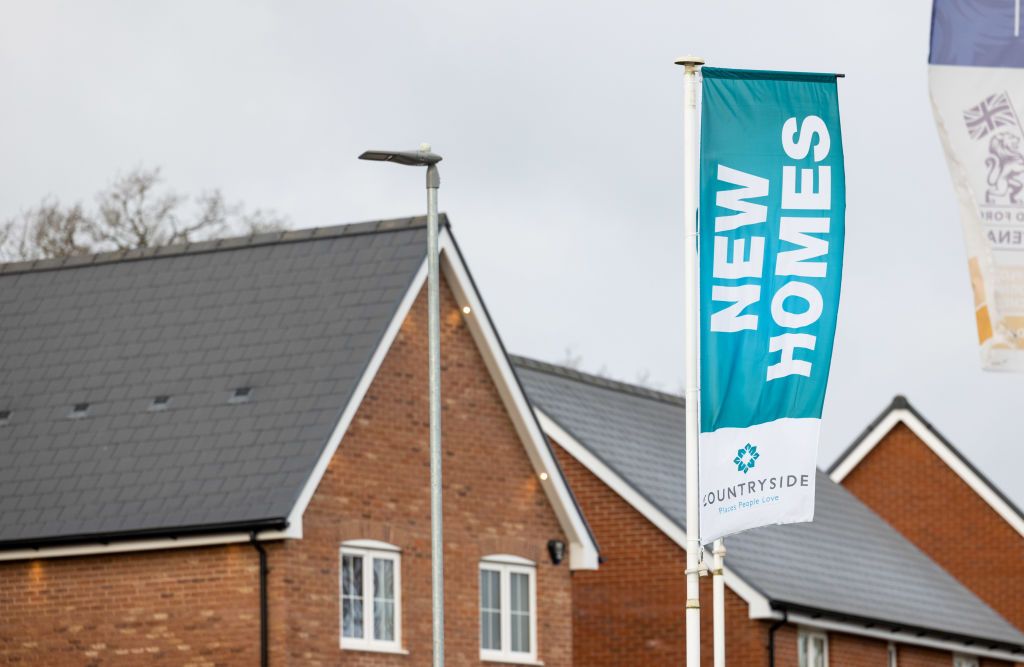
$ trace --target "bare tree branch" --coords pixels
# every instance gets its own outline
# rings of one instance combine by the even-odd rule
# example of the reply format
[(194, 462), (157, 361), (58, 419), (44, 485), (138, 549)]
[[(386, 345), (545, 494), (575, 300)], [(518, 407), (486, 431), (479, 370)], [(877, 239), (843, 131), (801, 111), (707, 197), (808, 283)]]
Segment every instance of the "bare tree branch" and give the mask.
[(582, 363), (582, 355), (576, 353), (572, 346), (566, 346), (564, 356), (560, 363), (563, 366), (574, 370), (578, 370)]
[(194, 211), (188, 217), (181, 212), (189, 197), (161, 187), (162, 179), (160, 168), (146, 169), (141, 167), (115, 179), (110, 186), (96, 195), (96, 211), (89, 213), (78, 203), (64, 209), (54, 198), (45, 199), (35, 208), (0, 225), (0, 259), (7, 260), (59, 257), (109, 250), (123, 250), (212, 239), (230, 233), (254, 234), (282, 229), (288, 220), (272, 211), (256, 210), (248, 214), (241, 203), (229, 204), (218, 189), (201, 193), (194, 200)]
[(3, 224), (0, 234), (0, 258), (15, 260), (29, 260), (50, 257), (63, 257), (89, 253), (91, 249), (89, 238), (89, 223), (79, 203), (64, 210), (56, 200), (47, 197), (36, 207)]

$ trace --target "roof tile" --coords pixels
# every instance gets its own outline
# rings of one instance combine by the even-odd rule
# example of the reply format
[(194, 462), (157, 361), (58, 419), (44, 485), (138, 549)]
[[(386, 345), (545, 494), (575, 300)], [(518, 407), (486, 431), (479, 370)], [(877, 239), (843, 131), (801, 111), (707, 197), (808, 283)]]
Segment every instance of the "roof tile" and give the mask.
[[(272, 520), (287, 516), (425, 254), (425, 222), (420, 218), (397, 220), (378, 232), (374, 223), (267, 234), (223, 241), (0, 266), (0, 410), (13, 405), (15, 420), (0, 440), (0, 510), (0, 546), (124, 530), (171, 530), (206, 523)], [(236, 386), (255, 386), (252, 403), (228, 405), (228, 395)], [(171, 395), (171, 405), (165, 411), (149, 411), (154, 395)], [(73, 403), (91, 403), (86, 419), (68, 419)], [(381, 253), (372, 237), (384, 237), (395, 252)], [(26, 510), (39, 513), (32, 522)]]
[[(909, 626), (1010, 644), (1024, 651), (1023, 635), (846, 490), (819, 471), (816, 481), (816, 502), (814, 522), (757, 528), (727, 538), (727, 567), (774, 602), (838, 615), (873, 619), (896, 626)], [(522, 358), (515, 358), (516, 371), (531, 401), (613, 471), (685, 530), (685, 410), (682, 398)]]

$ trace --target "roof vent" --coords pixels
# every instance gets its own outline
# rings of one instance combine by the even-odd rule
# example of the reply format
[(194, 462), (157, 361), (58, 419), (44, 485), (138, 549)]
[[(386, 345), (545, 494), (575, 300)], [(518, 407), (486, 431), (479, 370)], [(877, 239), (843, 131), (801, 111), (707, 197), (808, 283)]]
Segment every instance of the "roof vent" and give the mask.
[(235, 389), (228, 402), (233, 404), (246, 403), (251, 400), (252, 388), (247, 386), (243, 386)]
[(9, 410), (2, 410), (0, 413), (0, 426), (4, 426), (9, 424), (12, 412)]
[(154, 398), (149, 408), (150, 411), (159, 411), (166, 410), (168, 406), (170, 398), (168, 395), (159, 395)]
[(73, 407), (69, 417), (73, 419), (78, 419), (83, 418), (87, 416), (90, 405), (89, 403), (76, 403)]

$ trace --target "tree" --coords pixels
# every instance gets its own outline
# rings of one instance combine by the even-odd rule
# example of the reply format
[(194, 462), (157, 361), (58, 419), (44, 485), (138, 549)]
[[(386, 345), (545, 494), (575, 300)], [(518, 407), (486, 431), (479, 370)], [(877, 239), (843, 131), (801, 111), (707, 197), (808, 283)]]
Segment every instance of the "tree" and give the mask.
[(565, 367), (575, 370), (579, 370), (582, 363), (582, 355), (575, 352), (574, 348), (570, 345), (565, 348), (564, 356), (560, 364)]
[(272, 211), (256, 210), (248, 213), (242, 204), (228, 204), (219, 190), (203, 192), (193, 198), (192, 211), (185, 210), (189, 197), (163, 187), (160, 168), (146, 169), (141, 167), (115, 179), (111, 185), (97, 194), (95, 210), (86, 210), (79, 202), (66, 207), (53, 197), (43, 199), (39, 205), (0, 226), (0, 259), (10, 261), (69, 256), (207, 240), (231, 233), (259, 233), (283, 228), (287, 220)]

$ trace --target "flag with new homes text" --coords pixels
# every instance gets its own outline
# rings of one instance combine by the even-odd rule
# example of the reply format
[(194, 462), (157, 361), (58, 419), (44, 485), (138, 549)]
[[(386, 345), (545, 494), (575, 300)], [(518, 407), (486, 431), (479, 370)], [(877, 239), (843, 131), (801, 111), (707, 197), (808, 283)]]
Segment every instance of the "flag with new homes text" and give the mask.
[(809, 521), (813, 518), (819, 429), (837, 321), (843, 256), (845, 213), (845, 182), (836, 75), (736, 70), (702, 68), (701, 165), (699, 233), (701, 315), (700, 354), (701, 396), (699, 454), (701, 542), (763, 525)]
[(964, 232), (982, 366), (990, 370), (1024, 371), (1024, 130), (1020, 114), (1024, 109), (1024, 38), (1021, 34), (1021, 0), (934, 0), (929, 65), (929, 85), (933, 112), (951, 173)]

